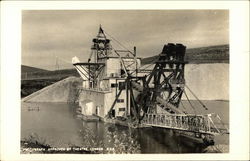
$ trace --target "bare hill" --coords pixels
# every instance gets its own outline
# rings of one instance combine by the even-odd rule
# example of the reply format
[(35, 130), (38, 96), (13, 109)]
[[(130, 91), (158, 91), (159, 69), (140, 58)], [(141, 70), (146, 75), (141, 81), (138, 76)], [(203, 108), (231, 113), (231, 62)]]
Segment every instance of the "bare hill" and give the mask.
[(21, 75), (21, 96), (22, 98), (31, 94), (32, 93), (37, 91), (43, 88), (56, 82), (71, 76), (74, 76), (79, 77), (79, 75), (76, 70), (77, 69), (65, 69), (52, 71), (40, 69), (38, 68), (22, 65), (21, 68), (22, 68)]
[[(209, 63), (229, 63), (229, 46), (227, 43), (227, 45), (209, 46), (208, 47), (192, 48), (186, 50), (185, 60), (192, 64)], [(157, 56), (151, 56), (153, 57), (149, 57), (142, 59), (142, 64), (147, 64), (151, 63), (155, 60)]]
[(21, 65), (21, 73), (23, 74), (24, 73), (39, 72), (48, 72), (48, 70), (38, 68), (24, 65)]
[[(32, 70), (33, 66), (32, 68), (24, 68), (27, 69), (32, 69), (28, 71), (30, 72), (24, 72), (28, 70), (22, 70), (21, 80), (29, 80), (46, 79), (55, 79), (60, 80), (70, 76), (79, 76), (79, 75), (76, 70), (77, 69), (64, 69), (51, 71), (45, 70)], [(38, 67), (37, 69), (39, 69)]]

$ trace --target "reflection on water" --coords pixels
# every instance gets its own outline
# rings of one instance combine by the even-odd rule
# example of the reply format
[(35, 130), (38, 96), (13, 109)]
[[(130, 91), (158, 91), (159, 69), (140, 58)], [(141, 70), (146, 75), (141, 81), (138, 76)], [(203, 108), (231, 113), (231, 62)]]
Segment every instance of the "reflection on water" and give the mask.
[[(192, 153), (201, 151), (200, 147), (196, 145), (191, 145), (190, 142), (185, 142), (183, 138), (176, 136), (173, 131), (164, 129), (154, 128), (134, 129), (101, 122), (88, 122), (77, 119), (77, 105), (58, 103), (22, 103), (21, 124), (21, 139), (24, 139), (35, 133), (46, 140), (45, 142), (53, 147), (61, 147), (65, 148), (75, 146), (91, 149), (90, 148), (98, 153), (167, 153)], [(228, 103), (222, 102), (220, 107), (225, 114), (225, 108), (228, 112)], [(228, 119), (228, 116), (223, 116), (223, 120)], [(40, 109), (38, 110), (30, 110), (32, 109)], [(216, 106), (220, 103), (219, 101)]]
[(105, 124), (98, 122), (83, 122), (83, 127), (81, 131), (81, 135), (83, 140), (83, 145), (88, 148), (101, 148), (103, 149), (102, 153), (140, 153), (140, 145), (137, 140), (138, 140), (138, 136), (133, 129), (128, 129), (130, 128), (124, 127), (115, 126), (112, 124)]

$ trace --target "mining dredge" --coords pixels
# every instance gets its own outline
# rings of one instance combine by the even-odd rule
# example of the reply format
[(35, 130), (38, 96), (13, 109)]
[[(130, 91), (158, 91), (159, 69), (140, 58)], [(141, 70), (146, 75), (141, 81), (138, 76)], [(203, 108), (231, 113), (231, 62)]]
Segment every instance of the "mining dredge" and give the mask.
[[(182, 102), (182, 97), (186, 96), (188, 102), (192, 105), (185, 91), (187, 89), (191, 91), (185, 84), (184, 70), (187, 63), (185, 57), (186, 45), (169, 43), (163, 46), (162, 51), (149, 66), (154, 66), (150, 69), (141, 65), (141, 58), (137, 58), (136, 47), (133, 52), (125, 48), (122, 44), (107, 33), (100, 26), (98, 34), (93, 40), (93, 44), (91, 48), (91, 53), (88, 62), (80, 62), (77, 57), (72, 58), (72, 63), (83, 79), (83, 84), (80, 90), (79, 103), (82, 109), (82, 114), (87, 117), (95, 116), (106, 122), (112, 122), (122, 124), (136, 128), (158, 127), (172, 130), (184, 136), (192, 138), (208, 145), (214, 144), (214, 136), (219, 134), (228, 133), (228, 129), (224, 125), (219, 116), (215, 114), (191, 114), (179, 106)], [(106, 35), (110, 37), (121, 46), (126, 50), (115, 50), (111, 45), (111, 41)], [(206, 109), (206, 106), (199, 100), (202, 107)], [(219, 124), (214, 123), (215, 119), (219, 120)], [(192, 91), (191, 93), (198, 99)]]

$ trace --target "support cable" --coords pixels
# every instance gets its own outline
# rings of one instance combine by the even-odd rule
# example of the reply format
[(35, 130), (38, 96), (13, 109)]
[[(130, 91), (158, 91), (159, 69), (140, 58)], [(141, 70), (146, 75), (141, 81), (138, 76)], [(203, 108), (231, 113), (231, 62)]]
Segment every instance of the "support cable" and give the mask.
[(109, 110), (107, 115), (106, 116), (106, 117), (110, 117), (111, 113), (112, 110), (117, 102), (117, 101), (120, 96), (122, 92), (122, 90), (120, 90), (118, 94), (117, 94), (115, 99), (110, 109)]
[(212, 119), (210, 118), (212, 117), (208, 117), (209, 121), (211, 122), (213, 126), (217, 131), (218, 133), (222, 133), (220, 131), (214, 123)]
[(72, 64), (73, 63), (67, 60), (65, 60), (57, 56), (56, 57), (56, 58), (66, 63)]
[[(131, 54), (135, 57), (134, 53), (129, 50), (129, 49), (116, 39), (108, 33), (105, 31), (103, 32), (108, 35), (113, 41), (114, 39), (114, 43), (115, 42), (123, 48), (125, 49)], [(122, 57), (121, 58), (120, 54), (117, 53), (119, 52), (114, 49), (115, 53), (119, 56), (121, 62), (126, 74), (127, 77), (128, 75), (127, 70), (125, 66), (125, 62), (124, 64)], [(129, 74), (134, 74), (132, 73), (136, 72), (137, 68), (136, 70)], [(136, 63), (138, 63), (136, 61), (131, 64)]]
[(187, 110), (182, 101), (180, 101), (183, 108), (184, 108), (183, 112), (187, 114), (186, 110), (187, 112)]
[(121, 62), (123, 69), (125, 73), (126, 77), (128, 77), (128, 75), (126, 67), (124, 62), (121, 56), (120, 55), (120, 54), (115, 51), (115, 52), (118, 56)]
[(203, 107), (203, 109), (204, 107), (207, 111), (208, 109), (198, 98), (191, 90), (186, 84), (185, 85), (187, 88), (191, 93), (198, 101)]
[(192, 104), (191, 103), (185, 91), (186, 90), (183, 90), (186, 97), (189, 103), (193, 110), (196, 116), (196, 111)]
[(227, 131), (228, 134), (229, 130), (228, 128), (222, 120), (218, 114), (216, 114), (216, 117)]
[(103, 32), (106, 34), (117, 43), (122, 47), (127, 50), (131, 53), (133, 53), (121, 43), (112, 36), (105, 31)]
[[(106, 34), (117, 43), (122, 47), (127, 50), (131, 53), (133, 53), (125, 46), (112, 36), (108, 33), (105, 31), (103, 32)], [(157, 57), (153, 59), (150, 63), (146, 68), (142, 69), (139, 68), (139, 70), (144, 70), (153, 65), (155, 64), (150, 64), (153, 63), (156, 59), (160, 58), (158, 56)], [(129, 74), (134, 74), (132, 73), (136, 72), (136, 70), (132, 72)]]
[[(148, 66), (147, 66), (143, 68), (140, 68), (137, 70), (141, 71), (139, 70), (144, 70), (148, 68), (153, 65), (154, 65), (156, 64), (151, 64), (155, 62), (155, 60), (159, 58), (158, 56), (156, 57), (152, 60), (149, 62)], [(135, 70), (132, 72), (130, 73), (132, 74), (137, 71)]]

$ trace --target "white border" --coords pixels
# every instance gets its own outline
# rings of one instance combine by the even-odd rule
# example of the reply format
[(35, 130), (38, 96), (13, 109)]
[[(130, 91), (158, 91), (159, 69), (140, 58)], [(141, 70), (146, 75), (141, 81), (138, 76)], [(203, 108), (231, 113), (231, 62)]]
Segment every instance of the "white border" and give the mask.
[[(26, 2), (10, 1), (1, 2), (1, 160), (199, 160), (203, 159), (210, 160), (249, 160), (249, 2), (247, 1), (166, 1), (80, 1), (62, 1), (64, 2), (54, 1), (37, 2), (31, 1)], [(20, 146), (20, 71), (21, 53), (21, 11), (32, 9), (73, 9), (71, 10), (98, 9), (230, 9), (230, 153), (226, 154), (157, 154), (121, 155), (78, 155), (72, 154), (68, 155), (44, 154), (34, 154), (30, 155), (20, 154), (19, 148)]]

